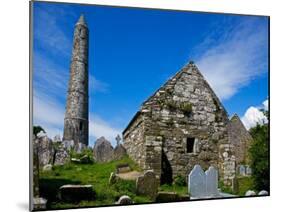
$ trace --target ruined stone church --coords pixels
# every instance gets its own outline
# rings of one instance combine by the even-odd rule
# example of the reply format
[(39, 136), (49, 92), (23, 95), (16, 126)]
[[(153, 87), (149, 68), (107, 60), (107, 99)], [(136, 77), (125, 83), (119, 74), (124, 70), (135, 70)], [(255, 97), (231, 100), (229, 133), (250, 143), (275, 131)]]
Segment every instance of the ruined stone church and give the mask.
[(228, 127), (229, 121), (227, 112), (216, 95), (194, 63), (190, 62), (171, 78), (141, 105), (140, 109), (135, 115), (123, 132), (124, 147), (125, 147), (129, 156), (133, 159), (145, 170), (153, 170), (160, 179), (161, 183), (171, 183), (177, 175), (186, 176), (192, 169), (197, 164), (206, 169), (211, 165), (217, 167), (220, 175), (226, 184), (230, 184), (235, 174), (235, 170), (236, 162), (234, 145), (230, 141), (228, 133)]

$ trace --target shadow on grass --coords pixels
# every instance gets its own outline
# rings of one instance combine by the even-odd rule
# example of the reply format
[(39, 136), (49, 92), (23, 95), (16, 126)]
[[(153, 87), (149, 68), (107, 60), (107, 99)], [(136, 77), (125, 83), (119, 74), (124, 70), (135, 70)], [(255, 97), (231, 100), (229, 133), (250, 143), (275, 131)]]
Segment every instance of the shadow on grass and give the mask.
[(39, 180), (39, 187), (40, 195), (48, 200), (48, 203), (53, 202), (59, 201), (58, 197), (59, 189), (62, 186), (68, 184), (81, 184), (81, 181), (78, 181), (66, 179), (44, 179), (44, 178)]

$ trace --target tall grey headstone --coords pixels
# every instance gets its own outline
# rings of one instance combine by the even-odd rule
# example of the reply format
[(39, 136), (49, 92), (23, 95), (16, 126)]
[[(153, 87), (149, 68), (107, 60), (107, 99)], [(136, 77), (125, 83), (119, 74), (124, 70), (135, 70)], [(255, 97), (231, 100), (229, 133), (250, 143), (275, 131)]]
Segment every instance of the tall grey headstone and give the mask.
[(246, 175), (252, 175), (252, 170), (250, 166), (246, 166)]
[(155, 173), (151, 170), (146, 170), (148, 171), (145, 171), (144, 175), (137, 178), (136, 183), (136, 188), (137, 194), (143, 195), (147, 195), (151, 197), (153, 199), (155, 198), (157, 193), (158, 187), (158, 181), (157, 181)]
[(193, 197), (202, 197), (206, 196), (206, 177), (205, 173), (202, 169), (200, 165), (195, 165), (191, 172), (190, 173), (188, 179), (188, 190), (189, 194)]
[(210, 166), (208, 170), (205, 172), (206, 176), (206, 195), (209, 196), (214, 196), (218, 195), (218, 171), (212, 166)]
[(247, 175), (246, 174), (246, 169), (244, 165), (240, 165), (239, 168), (239, 174), (243, 176)]

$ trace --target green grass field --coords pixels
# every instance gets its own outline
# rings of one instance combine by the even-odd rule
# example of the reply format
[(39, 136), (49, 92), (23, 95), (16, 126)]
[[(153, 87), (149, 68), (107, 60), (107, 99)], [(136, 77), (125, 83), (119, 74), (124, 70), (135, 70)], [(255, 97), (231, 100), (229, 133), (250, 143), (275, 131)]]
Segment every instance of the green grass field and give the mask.
[[(81, 164), (74, 164), (70, 163), (63, 166), (55, 166), (52, 171), (40, 172), (40, 195), (48, 199), (48, 208), (54, 209), (58, 208), (62, 208), (85, 207), (92, 206), (113, 205), (117, 201), (119, 197), (123, 195), (127, 195), (131, 197), (135, 203), (147, 203), (152, 201), (146, 196), (137, 196), (135, 193), (136, 188), (135, 185), (135, 181), (119, 180), (113, 186), (108, 184), (110, 173), (115, 171), (116, 165), (124, 163), (128, 163), (133, 170), (140, 170), (132, 160), (125, 156), (122, 160), (109, 162), (109, 163)], [(89, 184), (93, 185), (94, 190), (96, 193), (96, 199), (93, 201), (82, 201), (78, 203), (68, 203), (62, 202), (58, 199), (58, 195), (59, 187), (66, 184)]]
[(219, 189), (220, 187), (223, 192), (234, 194), (240, 196), (245, 196), (246, 191), (251, 190), (253, 190), (253, 179), (251, 177), (245, 176), (244, 177), (240, 176), (237, 178), (238, 182), (238, 192), (233, 192), (231, 188), (229, 187), (224, 186), (222, 182), (219, 182)]

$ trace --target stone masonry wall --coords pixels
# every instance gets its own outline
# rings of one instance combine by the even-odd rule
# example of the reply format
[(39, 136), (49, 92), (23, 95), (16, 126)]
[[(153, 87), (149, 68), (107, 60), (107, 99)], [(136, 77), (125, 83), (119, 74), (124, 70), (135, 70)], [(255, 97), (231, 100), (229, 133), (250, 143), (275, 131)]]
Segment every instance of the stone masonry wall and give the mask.
[(135, 161), (137, 162), (139, 166), (143, 169), (145, 169), (145, 155), (146, 157), (145, 150), (145, 142), (143, 124), (143, 116), (141, 115), (137, 117), (137, 118), (129, 128), (127, 132), (123, 134), (123, 145), (126, 150), (127, 154)]
[(253, 140), (252, 136), (249, 133), (241, 121), (238, 115), (235, 114), (231, 119), (228, 125), (228, 131), (229, 139), (230, 143), (234, 146), (235, 151), (236, 163), (239, 164), (249, 164), (249, 158), (248, 151), (251, 144)]

